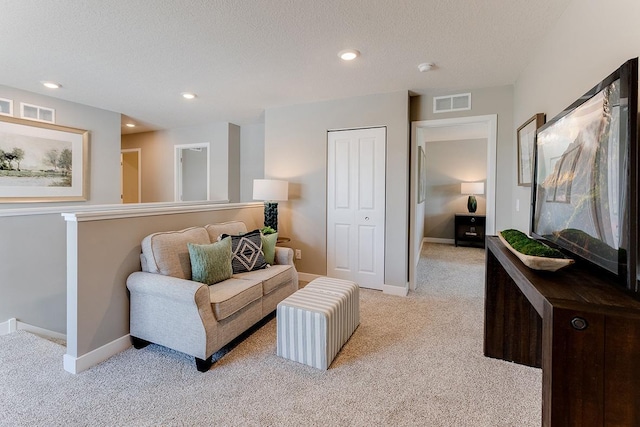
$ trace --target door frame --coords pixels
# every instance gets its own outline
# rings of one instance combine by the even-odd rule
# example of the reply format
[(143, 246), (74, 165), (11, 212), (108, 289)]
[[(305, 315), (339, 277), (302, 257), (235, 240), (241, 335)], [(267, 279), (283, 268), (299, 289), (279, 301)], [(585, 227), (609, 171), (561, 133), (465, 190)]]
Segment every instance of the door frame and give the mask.
[(207, 201), (211, 199), (210, 186), (211, 185), (210, 168), (211, 159), (210, 146), (210, 142), (206, 142), (202, 143), (198, 143), (174, 145), (174, 202), (182, 202), (181, 198), (182, 194), (182, 169), (181, 154), (182, 150), (194, 148), (206, 148), (207, 152), (207, 188), (206, 192), (207, 196)]
[(497, 114), (488, 115), (417, 121), (411, 122), (410, 178), (410, 206), (409, 243), (409, 290), (415, 290), (416, 282), (417, 256), (414, 242), (418, 228), (417, 223), (417, 211), (418, 207), (417, 198), (418, 179), (417, 138), (418, 129), (434, 128), (473, 124), (485, 124), (487, 132), (487, 174), (486, 187), (487, 191), (486, 200), (486, 222), (485, 235), (495, 235), (496, 220), (495, 222), (496, 192), (497, 146)]
[(142, 195), (142, 170), (141, 172), (142, 166), (142, 159), (141, 161), (142, 153), (141, 155), (142, 149), (140, 148), (133, 148), (129, 149), (121, 149), (121, 203), (123, 203), (124, 185), (123, 175), (122, 171), (123, 167), (123, 153), (136, 152), (138, 153), (138, 163), (137, 167), (138, 173), (137, 185), (138, 189), (138, 203), (141, 203)]

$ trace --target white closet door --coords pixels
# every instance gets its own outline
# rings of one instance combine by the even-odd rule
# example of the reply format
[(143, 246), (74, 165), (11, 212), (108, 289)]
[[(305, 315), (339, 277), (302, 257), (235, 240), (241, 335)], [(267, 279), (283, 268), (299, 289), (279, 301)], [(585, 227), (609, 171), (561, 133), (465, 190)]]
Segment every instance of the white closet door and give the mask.
[(327, 276), (351, 280), (366, 288), (382, 289), (384, 282), (385, 196), (385, 174), (386, 127), (343, 131), (328, 132), (327, 233)]

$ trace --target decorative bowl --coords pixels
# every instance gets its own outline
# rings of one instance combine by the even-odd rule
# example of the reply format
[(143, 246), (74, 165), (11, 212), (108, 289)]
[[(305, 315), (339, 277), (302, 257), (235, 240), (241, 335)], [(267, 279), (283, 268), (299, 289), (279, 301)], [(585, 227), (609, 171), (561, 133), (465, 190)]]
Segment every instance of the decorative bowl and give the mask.
[(568, 258), (554, 258), (534, 256), (526, 255), (521, 253), (516, 250), (502, 237), (501, 233), (498, 233), (498, 237), (507, 248), (515, 255), (528, 267), (535, 270), (548, 271), (555, 271), (572, 264), (576, 261), (572, 259)]

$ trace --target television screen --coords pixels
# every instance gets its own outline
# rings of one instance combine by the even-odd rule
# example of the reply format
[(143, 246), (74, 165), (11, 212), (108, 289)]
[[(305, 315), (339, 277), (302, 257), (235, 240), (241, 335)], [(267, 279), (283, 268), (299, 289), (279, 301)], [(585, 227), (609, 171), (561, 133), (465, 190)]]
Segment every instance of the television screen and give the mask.
[[(628, 282), (629, 265), (633, 262), (634, 282), (629, 287), (636, 288), (635, 272), (637, 239), (636, 232), (636, 145), (635, 128), (637, 109), (637, 60), (631, 60), (537, 131), (532, 199), (533, 209), (531, 229), (533, 236), (545, 240), (619, 276), (622, 281)], [(635, 108), (630, 108), (630, 102), (636, 102)]]

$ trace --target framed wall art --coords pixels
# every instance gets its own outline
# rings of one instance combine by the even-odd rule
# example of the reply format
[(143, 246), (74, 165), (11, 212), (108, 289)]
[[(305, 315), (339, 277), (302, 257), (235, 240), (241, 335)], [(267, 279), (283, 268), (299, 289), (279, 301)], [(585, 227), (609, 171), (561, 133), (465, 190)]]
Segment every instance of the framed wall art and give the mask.
[(531, 186), (533, 166), (533, 154), (536, 130), (545, 123), (545, 113), (537, 113), (517, 129), (518, 186)]
[(88, 184), (88, 147), (89, 131), (12, 117), (0, 116), (0, 203), (79, 201), (87, 200)]

